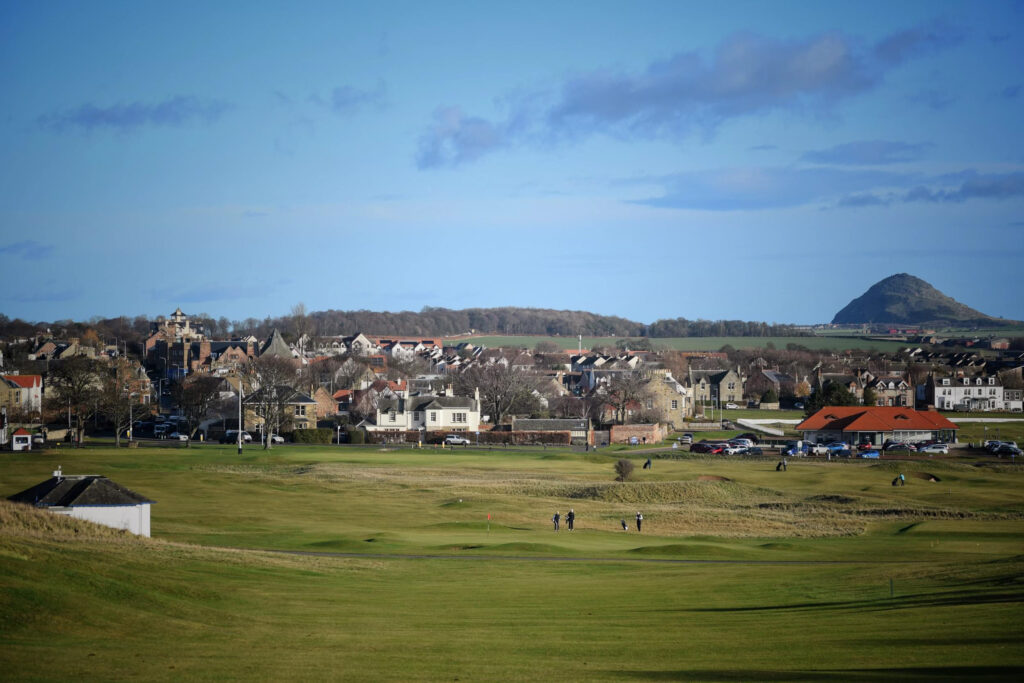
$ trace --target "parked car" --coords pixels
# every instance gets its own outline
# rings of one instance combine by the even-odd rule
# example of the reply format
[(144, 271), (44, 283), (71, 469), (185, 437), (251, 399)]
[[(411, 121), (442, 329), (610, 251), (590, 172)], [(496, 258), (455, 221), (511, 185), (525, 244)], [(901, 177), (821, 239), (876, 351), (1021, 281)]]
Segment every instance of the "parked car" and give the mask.
[(748, 432), (740, 434), (735, 438), (740, 439), (746, 439), (750, 441), (754, 444), (760, 443), (759, 437), (753, 433)]
[(728, 443), (722, 445), (722, 453), (729, 455), (733, 455), (741, 453), (746, 450), (747, 447), (736, 444)]
[(861, 451), (858, 455), (859, 458), (872, 459), (880, 459), (880, 454), (878, 450), (869, 450)]
[(808, 453), (815, 455), (827, 455), (831, 450), (824, 444), (807, 444)]
[(167, 438), (172, 440), (187, 441), (189, 440), (189, 435), (175, 431), (170, 434)]
[(706, 443), (697, 443), (691, 445), (690, 450), (691, 453), (711, 453), (712, 449), (710, 445)]
[(1006, 456), (1016, 457), (1022, 455), (1022, 450), (1011, 443), (1003, 443), (996, 452), (999, 457)]
[(783, 448), (782, 454), (788, 456), (801, 456), (807, 454), (808, 447), (807, 443), (789, 442)]
[(729, 409), (731, 410), (735, 409), (739, 409), (739, 406), (734, 403), (730, 402), (725, 404), (725, 409)]
[(863, 442), (858, 445), (857, 449), (862, 451), (866, 450), (875, 450), (876, 448), (875, 444), (868, 442)]
[(946, 444), (933, 443), (925, 446), (918, 450), (923, 453), (934, 454), (948, 454), (949, 450)]
[(800, 410), (804, 409), (804, 403), (800, 402), (795, 402), (793, 405), (794, 409)]
[(449, 445), (461, 445), (466, 446), (470, 445), (470, 440), (465, 437), (453, 434), (448, 434), (444, 440), (444, 444)]
[(281, 435), (275, 434), (271, 434), (270, 439), (272, 444), (281, 444), (285, 443), (285, 439)]
[(728, 443), (747, 448), (752, 447), (755, 443), (749, 439), (741, 437), (735, 437), (737, 438), (730, 439)]
[[(238, 439), (238, 430), (227, 430), (221, 440), (224, 443), (237, 443)], [(252, 443), (252, 436), (246, 431), (242, 431), (242, 439), (243, 443)]]
[(678, 438), (679, 443), (684, 444), (693, 444), (693, 433), (685, 433)]
[(42, 434), (34, 434), (32, 437), (32, 442), (33, 446), (41, 446), (45, 444), (45, 440)]
[(751, 447), (747, 447), (740, 452), (745, 455), (763, 455), (763, 451), (762, 448), (755, 446)]
[(891, 443), (883, 449), (887, 453), (909, 453), (915, 451), (912, 445), (904, 443)]
[(843, 453), (848, 451), (851, 449), (847, 443), (839, 441), (829, 442), (830, 443), (825, 444), (825, 447), (829, 453)]

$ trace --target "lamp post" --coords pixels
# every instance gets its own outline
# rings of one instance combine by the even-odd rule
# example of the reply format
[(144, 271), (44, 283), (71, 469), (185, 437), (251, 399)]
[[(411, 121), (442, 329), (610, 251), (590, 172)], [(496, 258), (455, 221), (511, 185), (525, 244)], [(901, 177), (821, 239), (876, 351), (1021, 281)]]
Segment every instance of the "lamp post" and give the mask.
[(238, 412), (237, 435), (237, 452), (240, 456), (242, 453), (242, 444), (243, 440), (242, 435), (243, 426), (242, 419), (242, 380), (240, 375), (238, 378)]

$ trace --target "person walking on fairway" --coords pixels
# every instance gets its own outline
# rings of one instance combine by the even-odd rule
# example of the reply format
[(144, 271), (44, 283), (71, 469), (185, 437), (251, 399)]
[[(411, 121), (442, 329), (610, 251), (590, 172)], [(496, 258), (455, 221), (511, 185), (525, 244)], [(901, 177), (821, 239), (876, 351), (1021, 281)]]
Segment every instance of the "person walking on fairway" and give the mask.
[(556, 511), (553, 516), (552, 519), (554, 527), (554, 531), (558, 532), (559, 528), (560, 514)]
[(636, 527), (638, 532), (641, 532), (642, 528), (643, 515), (638, 511), (636, 514)]
[(566, 518), (567, 526), (569, 531), (574, 531), (574, 526), (575, 514), (573, 509), (571, 508), (569, 512), (567, 513)]
[(786, 458), (783, 458), (782, 463), (783, 471), (787, 471), (788, 466)]
[(905, 486), (905, 477), (902, 471), (899, 475), (900, 486)]
[(628, 526), (624, 519), (621, 519), (620, 521), (623, 531), (628, 531)]

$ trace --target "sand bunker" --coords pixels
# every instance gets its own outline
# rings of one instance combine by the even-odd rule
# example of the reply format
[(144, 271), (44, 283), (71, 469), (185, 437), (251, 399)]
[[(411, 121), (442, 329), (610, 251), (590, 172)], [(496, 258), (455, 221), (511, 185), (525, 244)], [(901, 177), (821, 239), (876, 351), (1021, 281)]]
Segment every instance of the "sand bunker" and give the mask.
[(696, 479), (699, 481), (714, 481), (719, 482), (726, 481), (730, 481), (728, 478), (720, 476), (708, 475), (701, 475)]
[(925, 480), (931, 482), (940, 482), (941, 480), (938, 476), (925, 472), (910, 472), (909, 476), (916, 478)]

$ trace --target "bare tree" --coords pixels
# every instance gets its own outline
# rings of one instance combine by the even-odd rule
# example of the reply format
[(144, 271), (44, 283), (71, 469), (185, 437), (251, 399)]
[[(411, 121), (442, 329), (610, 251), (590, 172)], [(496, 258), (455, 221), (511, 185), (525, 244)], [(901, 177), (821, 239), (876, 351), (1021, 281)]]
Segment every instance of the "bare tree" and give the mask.
[(620, 424), (625, 424), (632, 411), (639, 413), (646, 409), (646, 403), (650, 395), (647, 385), (647, 379), (641, 372), (634, 371), (614, 375), (608, 383), (604, 402), (613, 408), (613, 420)]
[(115, 434), (115, 446), (120, 447), (120, 434), (130, 428), (133, 417), (133, 405), (140, 403), (137, 395), (132, 397), (132, 384), (133, 376), (130, 365), (122, 359), (114, 364), (102, 379), (97, 407), (100, 413), (109, 419), (113, 425)]
[(261, 356), (250, 365), (250, 375), (252, 384), (256, 391), (246, 402), (251, 406), (263, 423), (264, 438), (264, 448), (269, 451), (272, 441), (270, 436), (279, 432), (282, 426), (289, 423), (290, 417), (286, 411), (287, 401), (297, 378), (294, 365), (291, 360), (273, 356)]
[(178, 401), (183, 417), (185, 415), (190, 446), (192, 432), (207, 415), (215, 400), (219, 398), (219, 389), (222, 381), (220, 378), (207, 375), (193, 375), (182, 383)]
[(49, 408), (60, 413), (66, 407), (72, 417), (76, 438), (76, 446), (80, 446), (83, 438), (86, 421), (94, 415), (99, 405), (102, 384), (96, 361), (83, 356), (75, 356), (59, 363), (50, 373), (49, 380), (57, 395), (51, 398)]
[(529, 376), (500, 363), (487, 366), (475, 366), (456, 377), (455, 386), (457, 393), (464, 395), (473, 395), (475, 390), (479, 387), (482, 412), (491, 416), (493, 424), (499, 424), (506, 415), (516, 413), (532, 413), (536, 408), (536, 402)]

